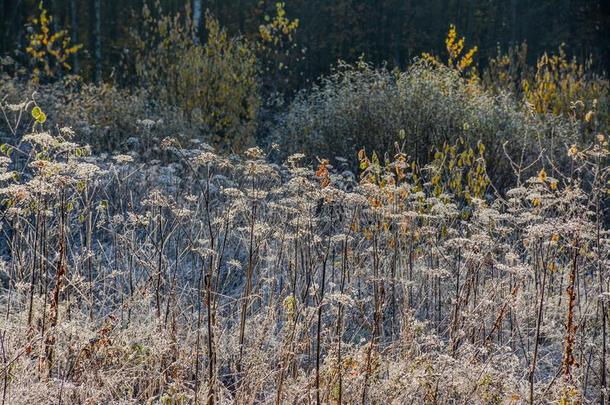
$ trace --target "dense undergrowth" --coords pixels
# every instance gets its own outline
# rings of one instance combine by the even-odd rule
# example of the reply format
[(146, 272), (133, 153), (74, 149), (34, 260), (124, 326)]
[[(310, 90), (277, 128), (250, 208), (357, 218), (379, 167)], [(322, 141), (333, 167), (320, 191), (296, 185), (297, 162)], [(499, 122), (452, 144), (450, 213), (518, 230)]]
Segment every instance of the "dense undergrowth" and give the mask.
[(465, 403), (488, 404), (552, 403), (573, 404), (609, 400), (610, 244), (608, 202), (610, 191), (607, 79), (563, 55), (541, 57), (535, 67), (525, 66), (518, 49), (497, 57), (481, 75), (471, 66), (473, 51), (466, 52), (453, 27), (447, 40), (448, 62), (427, 54), (403, 71), (340, 62), (334, 72), (294, 97), (261, 96), (261, 88), (281, 89), (281, 69), (265, 82), (258, 77), (256, 51), (273, 56), (274, 35), (288, 35), (298, 25), (285, 18), (282, 7), (262, 30), (264, 45), (227, 37), (209, 14), (207, 43), (191, 43), (189, 26), (176, 17), (144, 20), (149, 35), (133, 39), (155, 44), (150, 56), (142, 46), (131, 71), (140, 85), (92, 84), (73, 76), (33, 81), (6, 74), (0, 78), (2, 120), (0, 150), (0, 369), (3, 403), (242, 403)]
[(359, 154), (361, 175), (336, 170), (323, 160), (315, 171), (299, 164), (305, 155), (292, 155), (281, 165), (269, 163), (261, 148), (248, 149), (243, 157), (218, 155), (207, 145), (182, 149), (176, 139), (165, 138), (159, 147), (175, 158), (174, 164), (140, 163), (127, 154), (100, 158), (72, 141), (73, 131), (67, 128), (44, 130), (39, 108), (29, 102), (4, 113), (23, 117), (32, 109), (36, 120), (34, 131), (2, 149), (2, 340), (3, 397), (8, 403), (213, 402), (261, 403), (318, 402), (514, 403), (548, 401), (582, 402), (599, 398), (606, 392), (609, 240), (603, 217), (608, 189), (608, 142), (601, 134), (590, 148), (563, 150), (571, 162), (567, 170), (555, 166), (543, 148), (538, 155), (544, 168), (534, 177), (519, 177), (503, 197), (490, 190), (483, 143), (474, 150), (463, 142), (438, 149), (431, 164), (420, 168), (399, 150), (392, 162), (384, 166), (376, 155)]

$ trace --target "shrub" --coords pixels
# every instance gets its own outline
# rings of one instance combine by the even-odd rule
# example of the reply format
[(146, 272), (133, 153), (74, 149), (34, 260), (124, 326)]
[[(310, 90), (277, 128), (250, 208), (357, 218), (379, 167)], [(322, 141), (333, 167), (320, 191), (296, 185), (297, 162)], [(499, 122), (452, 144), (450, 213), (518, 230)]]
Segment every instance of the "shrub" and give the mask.
[(39, 16), (30, 18), (30, 22), (32, 26), (32, 30), (28, 37), (28, 45), (26, 49), (32, 69), (32, 78), (36, 83), (42, 79), (52, 79), (71, 69), (68, 59), (79, 51), (82, 45), (78, 44), (71, 44), (71, 38), (69, 33), (66, 29), (58, 30), (54, 29), (53, 17), (49, 15), (41, 0), (38, 6)]
[(581, 63), (574, 57), (570, 59), (561, 46), (555, 54), (544, 54), (538, 58), (535, 67), (527, 66), (527, 45), (523, 44), (518, 47), (510, 48), (505, 54), (498, 50), (498, 55), (490, 60), (487, 68), (482, 75), (485, 88), (495, 93), (505, 91), (527, 104), (538, 114), (550, 114), (567, 116), (580, 121), (584, 125), (581, 132), (589, 143), (598, 131), (607, 129), (610, 122), (608, 103), (609, 82), (605, 76), (594, 71), (591, 58)]
[[(34, 100), (43, 107), (47, 120), (46, 126), (50, 128), (68, 126), (74, 128), (76, 141), (90, 145), (95, 153), (131, 152), (145, 159), (164, 157), (159, 145), (162, 139), (171, 136), (184, 143), (198, 136), (198, 128), (191, 125), (180, 110), (151, 100), (147, 93), (142, 90), (131, 91), (108, 84), (84, 84), (80, 78), (73, 76), (68, 76), (52, 83), (37, 85), (31, 82), (5, 76), (0, 78), (0, 91), (4, 95), (6, 104), (18, 104), (24, 95), (34, 95)], [(11, 138), (20, 136), (32, 128), (26, 125), (13, 125), (17, 131)], [(4, 119), (0, 124), (0, 131), (8, 135), (13, 132)], [(30, 119), (26, 114), (22, 119), (24, 124)]]
[(299, 19), (290, 19), (286, 16), (285, 3), (278, 2), (273, 5), (274, 9), (272, 15), (264, 14), (264, 24), (260, 24), (256, 46), (257, 52), (261, 66), (263, 86), (265, 93), (273, 95), (287, 95), (294, 92), (300, 78), (297, 68), (298, 64), (304, 59), (304, 49), (300, 48), (293, 38), (299, 26)]
[(160, 152), (160, 141), (167, 136), (175, 137), (184, 142), (196, 136), (197, 132), (179, 109), (149, 100), (147, 92), (139, 90), (130, 91), (107, 84), (96, 85), (88, 84), (81, 87), (79, 91), (70, 93), (68, 101), (64, 109), (63, 119), (76, 129), (79, 134), (79, 140), (88, 144), (96, 151), (111, 153), (128, 150), (141, 154), (143, 158), (159, 157)]
[[(451, 23), (445, 41), (445, 47), (447, 54), (447, 61), (445, 65), (456, 70), (461, 73), (469, 76), (472, 78), (476, 78), (477, 73), (476, 66), (473, 67), (474, 57), (478, 50), (477, 45), (465, 52), (465, 37), (458, 38), (458, 34), (455, 25)], [(442, 65), (440, 58), (424, 52), (422, 58), (436, 65)]]
[[(301, 151), (310, 154), (317, 153), (324, 157), (343, 156), (352, 158), (360, 147), (373, 149), (373, 145), (386, 149), (390, 146), (401, 128), (401, 112), (398, 108), (400, 96), (396, 83), (396, 77), (385, 69), (376, 70), (362, 61), (355, 65), (348, 65), (340, 62), (338, 68), (329, 76), (321, 79), (321, 83), (307, 92), (299, 93), (289, 107), (287, 113), (278, 121), (282, 124), (275, 133), (274, 140), (282, 145), (286, 153)], [(369, 135), (378, 135), (375, 140)]]
[[(522, 156), (524, 160), (533, 159), (540, 148), (565, 151), (564, 147), (576, 141), (577, 127), (574, 123), (558, 118), (544, 120), (523, 110), (507, 95), (494, 95), (484, 90), (478, 82), (462, 78), (458, 70), (425, 61), (416, 62), (404, 72), (390, 71), (385, 68), (376, 68), (362, 61), (354, 65), (340, 63), (336, 70), (308, 92), (301, 92), (291, 104), (274, 132), (274, 141), (282, 145), (286, 154), (299, 151), (323, 157), (348, 157), (355, 167), (356, 152), (361, 148), (383, 154), (392, 150), (396, 140), (404, 144), (404, 152), (420, 164), (431, 160), (433, 147), (453, 142), (460, 137), (470, 146), (481, 140), (487, 147), (487, 155), (492, 163), (489, 168), (490, 175), (501, 183), (512, 171), (503, 157), (505, 146), (512, 156)], [(405, 135), (403, 141), (398, 137), (402, 131)]]
[(260, 101), (256, 57), (253, 47), (244, 38), (231, 38), (220, 26), (217, 20), (209, 14), (205, 18), (206, 41), (202, 44), (197, 43), (193, 24), (189, 12), (183, 18), (178, 14), (174, 16), (163, 15), (159, 6), (154, 14), (145, 4), (143, 10), (142, 27), (131, 31), (133, 47), (133, 61), (138, 85), (146, 90), (158, 101), (181, 109), (193, 125), (199, 126), (206, 137), (215, 144), (227, 149), (242, 149), (253, 142), (252, 137), (256, 127), (256, 119)]

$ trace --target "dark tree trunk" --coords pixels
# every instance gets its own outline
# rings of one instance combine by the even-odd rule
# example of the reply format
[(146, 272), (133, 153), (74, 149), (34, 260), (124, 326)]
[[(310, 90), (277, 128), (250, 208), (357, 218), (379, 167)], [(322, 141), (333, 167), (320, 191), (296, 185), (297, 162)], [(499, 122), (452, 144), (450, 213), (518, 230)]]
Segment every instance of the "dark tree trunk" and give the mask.
[[(73, 45), (76, 45), (78, 42), (78, 8), (76, 0), (70, 0), (70, 10), (71, 40)], [(78, 54), (77, 52), (73, 54), (72, 61), (72, 72), (77, 75), (79, 71), (79, 65)]]
[(102, 51), (101, 28), (101, 0), (93, 0), (94, 28), (94, 60), (95, 64), (94, 69), (94, 79), (96, 83), (100, 83), (102, 80)]

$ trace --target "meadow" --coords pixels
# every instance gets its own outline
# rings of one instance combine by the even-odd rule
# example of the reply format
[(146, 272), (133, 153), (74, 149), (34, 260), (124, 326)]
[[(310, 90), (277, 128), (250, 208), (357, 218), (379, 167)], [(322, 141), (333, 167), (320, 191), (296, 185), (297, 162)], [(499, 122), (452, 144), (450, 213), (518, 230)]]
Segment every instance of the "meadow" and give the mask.
[[(139, 84), (131, 89), (116, 83), (89, 83), (76, 76), (56, 73), (71, 55), (36, 72), (7, 59), (0, 81), (0, 382), (3, 404), (226, 404), (413, 404), (561, 404), (608, 403), (610, 392), (610, 215), (608, 79), (585, 62), (567, 56), (563, 50), (543, 54), (528, 66), (521, 47), (500, 54), (478, 70), (472, 59), (477, 47), (467, 47), (452, 25), (446, 38), (446, 56), (420, 55), (402, 70), (365, 62), (340, 62), (313, 85), (282, 101), (276, 92), (266, 98), (259, 66), (273, 62), (273, 37), (296, 29), (281, 11), (263, 28), (259, 45), (230, 35), (207, 13), (207, 41), (195, 44), (178, 16), (156, 17), (144, 8), (145, 35), (133, 32), (137, 53), (131, 71)], [(38, 67), (58, 56), (44, 53), (31, 56)]]

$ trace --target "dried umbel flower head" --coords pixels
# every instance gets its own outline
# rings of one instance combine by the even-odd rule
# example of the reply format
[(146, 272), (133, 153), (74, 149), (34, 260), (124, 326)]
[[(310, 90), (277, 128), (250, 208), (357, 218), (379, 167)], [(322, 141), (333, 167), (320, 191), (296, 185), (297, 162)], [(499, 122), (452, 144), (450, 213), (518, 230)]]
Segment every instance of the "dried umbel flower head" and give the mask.
[(139, 118), (136, 122), (137, 124), (146, 129), (149, 130), (157, 123), (153, 120), (146, 118), (147, 119), (139, 120)]
[(4, 156), (0, 156), (0, 169), (5, 170), (7, 169), (9, 165), (12, 161), (10, 157)]
[(75, 135), (75, 133), (73, 129), (69, 127), (63, 127), (59, 129), (60, 134), (67, 139), (70, 139), (74, 137)]
[(171, 148), (180, 148), (180, 144), (177, 139), (176, 139), (172, 137), (167, 137), (162, 140), (160, 146), (162, 151), (163, 150), (167, 150)]
[(73, 162), (68, 165), (68, 169), (72, 176), (76, 179), (90, 179), (102, 173), (102, 171), (98, 165), (90, 163), (82, 162)]
[(8, 110), (12, 112), (19, 112), (25, 110), (27, 107), (28, 102), (21, 102), (23, 103), (13, 104), (7, 103), (5, 105)]
[(261, 159), (264, 155), (264, 154), (263, 150), (259, 147), (254, 147), (247, 149), (245, 152), (246, 157), (253, 160), (257, 159)]
[(297, 153), (290, 155), (287, 159), (287, 163), (289, 167), (294, 168), (299, 167), (300, 163), (305, 158), (305, 154), (301, 153)]
[(22, 139), (23, 141), (38, 145), (45, 148), (52, 148), (57, 146), (60, 144), (60, 140), (59, 140), (54, 137), (48, 132), (36, 132), (25, 135)]
[(221, 190), (222, 194), (223, 194), (230, 198), (236, 199), (242, 197), (243, 197), (244, 193), (240, 190), (236, 188), (232, 188), (230, 187), (228, 188), (224, 188)]
[(157, 189), (153, 189), (149, 194), (147, 198), (142, 201), (142, 206), (153, 207), (168, 207), (171, 205), (170, 198), (164, 194), (161, 190)]
[(0, 196), (3, 196), (13, 201), (18, 203), (27, 201), (31, 195), (29, 187), (23, 184), (12, 184), (7, 186), (0, 189)]
[(180, 208), (174, 207), (170, 210), (176, 218), (181, 219), (185, 219), (190, 217), (194, 214), (191, 210), (184, 208)]
[(218, 156), (214, 153), (209, 151), (205, 151), (196, 155), (193, 161), (194, 165), (199, 166), (206, 166), (217, 161), (218, 160)]
[(113, 158), (117, 163), (122, 164), (130, 163), (134, 161), (134, 159), (132, 156), (124, 154), (121, 154), (113, 156)]

